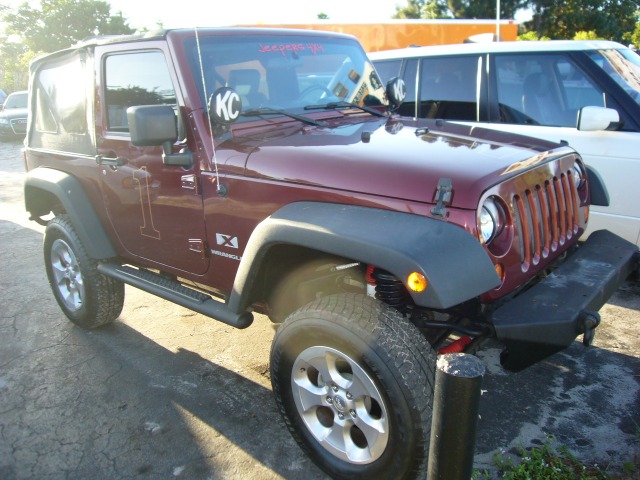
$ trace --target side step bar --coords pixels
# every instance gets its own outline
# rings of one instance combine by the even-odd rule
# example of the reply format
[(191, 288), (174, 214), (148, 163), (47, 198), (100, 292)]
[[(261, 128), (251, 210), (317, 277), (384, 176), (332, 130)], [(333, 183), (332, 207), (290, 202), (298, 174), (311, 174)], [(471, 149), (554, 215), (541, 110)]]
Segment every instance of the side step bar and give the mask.
[(98, 271), (106, 276), (113, 278), (157, 296), (242, 330), (253, 323), (253, 313), (245, 311), (239, 314), (233, 312), (224, 304), (203, 293), (185, 286), (177, 282), (152, 272), (112, 263), (102, 263), (97, 266)]

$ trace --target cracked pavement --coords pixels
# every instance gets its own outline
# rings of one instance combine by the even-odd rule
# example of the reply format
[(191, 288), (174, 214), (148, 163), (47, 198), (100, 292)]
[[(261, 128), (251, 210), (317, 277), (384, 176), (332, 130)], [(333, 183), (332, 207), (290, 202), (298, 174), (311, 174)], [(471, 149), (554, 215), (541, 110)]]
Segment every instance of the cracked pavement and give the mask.
[[(268, 354), (274, 331), (267, 318), (258, 316), (250, 329), (239, 331), (127, 286), (123, 315), (113, 324), (90, 332), (72, 325), (60, 311), (49, 289), (43, 264), (42, 245), (43, 228), (27, 220), (22, 197), (23, 165), (20, 142), (0, 142), (0, 309), (0, 479), (125, 479), (130, 478), (241, 479), (317, 479), (326, 478), (304, 455), (287, 432), (272, 398), (268, 372)], [(493, 453), (541, 444), (549, 434), (568, 447), (579, 460), (617, 467), (640, 451), (640, 335), (640, 286), (628, 281), (604, 308), (594, 347), (585, 350), (578, 341), (566, 351), (515, 375), (502, 370), (498, 365), (499, 348), (490, 345), (479, 354), (486, 366), (477, 432), (475, 468), (490, 468)]]

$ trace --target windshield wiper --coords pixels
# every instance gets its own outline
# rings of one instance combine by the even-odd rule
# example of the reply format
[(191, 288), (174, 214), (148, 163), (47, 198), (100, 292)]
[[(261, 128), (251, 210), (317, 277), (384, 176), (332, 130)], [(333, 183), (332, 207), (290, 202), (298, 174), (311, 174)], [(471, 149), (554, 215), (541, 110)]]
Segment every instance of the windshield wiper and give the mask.
[(251, 116), (274, 115), (281, 115), (289, 117), (311, 125), (318, 126), (323, 126), (323, 123), (311, 118), (299, 115), (289, 112), (283, 110), (268, 108), (270, 107), (263, 107), (259, 108), (251, 109), (241, 112), (243, 116)]
[(305, 110), (324, 109), (356, 108), (371, 114), (382, 117), (386, 117), (386, 114), (377, 110), (373, 108), (352, 103), (344, 101), (340, 101), (336, 102), (330, 102), (325, 104), (309, 105), (304, 107)]

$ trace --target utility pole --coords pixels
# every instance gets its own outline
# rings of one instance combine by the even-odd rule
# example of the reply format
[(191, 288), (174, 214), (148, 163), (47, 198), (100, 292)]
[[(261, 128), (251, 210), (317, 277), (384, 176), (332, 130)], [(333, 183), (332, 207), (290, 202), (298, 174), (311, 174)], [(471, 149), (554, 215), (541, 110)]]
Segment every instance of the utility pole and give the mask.
[(500, 11), (500, 0), (496, 0), (496, 41), (499, 42), (500, 40), (500, 16), (501, 18)]

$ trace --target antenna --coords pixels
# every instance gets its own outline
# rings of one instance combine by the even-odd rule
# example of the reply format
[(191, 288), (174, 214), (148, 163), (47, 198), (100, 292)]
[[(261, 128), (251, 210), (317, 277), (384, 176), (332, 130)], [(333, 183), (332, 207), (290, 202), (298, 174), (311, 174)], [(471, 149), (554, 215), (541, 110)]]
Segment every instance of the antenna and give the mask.
[(194, 27), (196, 40), (202, 85), (204, 94), (207, 121), (209, 130), (209, 134), (211, 141), (212, 151), (213, 153), (212, 160), (214, 167), (216, 179), (216, 190), (218, 194), (222, 194), (224, 191), (220, 183), (216, 153), (215, 143), (214, 139), (213, 128), (211, 121), (210, 108), (208, 98), (209, 98), (205, 79), (203, 61), (198, 30), (198, 26)]

